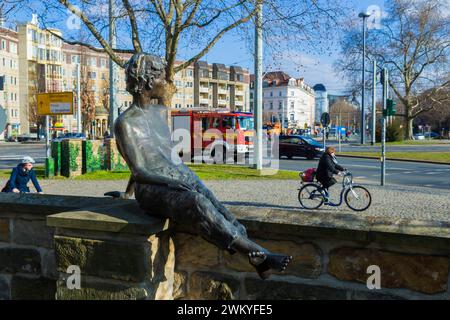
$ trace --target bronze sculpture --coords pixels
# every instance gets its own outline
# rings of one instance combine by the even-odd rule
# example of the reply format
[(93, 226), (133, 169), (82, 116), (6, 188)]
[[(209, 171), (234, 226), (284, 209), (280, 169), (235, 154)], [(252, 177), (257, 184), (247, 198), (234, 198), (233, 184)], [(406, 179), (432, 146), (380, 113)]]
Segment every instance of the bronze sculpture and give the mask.
[(167, 123), (167, 106), (150, 104), (152, 99), (161, 99), (165, 82), (165, 62), (157, 57), (140, 53), (133, 56), (126, 65), (127, 90), (133, 97), (132, 106), (119, 116), (114, 125), (114, 132), (118, 149), (130, 168), (132, 174), (126, 192), (109, 192), (104, 195), (127, 199), (134, 193), (140, 207), (150, 215), (170, 219), (175, 223), (193, 225), (195, 232), (207, 241), (233, 254), (237, 252), (247, 255), (250, 263), (254, 266), (261, 278), (268, 278), (268, 270), (284, 271), (291, 260), (291, 256), (271, 253), (248, 238), (245, 227), (241, 224), (237, 220), (190, 169), (180, 161), (177, 165), (172, 159), (170, 132)]

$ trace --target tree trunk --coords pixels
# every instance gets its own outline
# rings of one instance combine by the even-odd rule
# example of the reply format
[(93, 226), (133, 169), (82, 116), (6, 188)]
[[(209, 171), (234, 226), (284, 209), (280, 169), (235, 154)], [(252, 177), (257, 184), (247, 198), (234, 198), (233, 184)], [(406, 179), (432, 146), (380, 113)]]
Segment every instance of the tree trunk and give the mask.
[(406, 117), (405, 118), (405, 140), (413, 140), (413, 124), (414, 118), (408, 116)]
[(170, 132), (172, 129), (172, 121), (171, 114), (172, 100), (174, 95), (176, 91), (176, 87), (173, 83), (173, 81), (167, 81), (167, 82), (164, 87), (164, 91), (161, 96), (159, 103), (167, 107), (168, 109), (167, 115), (168, 115), (167, 121), (167, 125), (168, 125)]

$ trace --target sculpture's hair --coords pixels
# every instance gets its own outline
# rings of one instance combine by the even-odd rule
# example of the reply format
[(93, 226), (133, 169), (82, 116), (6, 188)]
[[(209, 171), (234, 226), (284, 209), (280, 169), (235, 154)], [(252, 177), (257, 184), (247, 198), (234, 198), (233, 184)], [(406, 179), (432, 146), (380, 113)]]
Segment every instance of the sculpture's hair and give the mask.
[(165, 74), (165, 61), (159, 57), (147, 54), (137, 53), (132, 56), (125, 66), (127, 81), (128, 85), (126, 90), (131, 94), (139, 94), (144, 88), (148, 90), (152, 90), (154, 81), (156, 79), (164, 78)]

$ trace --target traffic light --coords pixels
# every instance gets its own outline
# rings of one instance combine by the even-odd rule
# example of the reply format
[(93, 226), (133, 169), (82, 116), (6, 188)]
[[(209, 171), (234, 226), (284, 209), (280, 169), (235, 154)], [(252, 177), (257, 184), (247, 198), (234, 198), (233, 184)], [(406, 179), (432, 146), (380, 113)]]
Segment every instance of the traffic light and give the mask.
[(384, 117), (391, 116), (397, 115), (396, 114), (396, 107), (397, 103), (392, 99), (387, 99), (386, 101), (386, 105), (387, 107), (385, 111), (384, 109)]

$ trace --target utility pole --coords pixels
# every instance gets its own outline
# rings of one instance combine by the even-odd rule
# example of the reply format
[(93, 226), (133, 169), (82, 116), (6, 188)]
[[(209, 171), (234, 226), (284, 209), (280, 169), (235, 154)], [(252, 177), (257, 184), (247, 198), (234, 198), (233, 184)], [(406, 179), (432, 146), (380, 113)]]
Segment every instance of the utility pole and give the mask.
[(386, 157), (386, 148), (385, 144), (386, 140), (386, 112), (387, 108), (388, 88), (388, 70), (384, 67), (382, 72), (383, 94), (383, 113), (381, 119), (381, 175), (381, 186), (385, 186)]
[(283, 133), (284, 126), (285, 122), (285, 110), (284, 99), (282, 102), (282, 127), (281, 125), (282, 133)]
[(371, 145), (375, 145), (376, 141), (376, 100), (377, 92), (376, 94), (377, 78), (377, 65), (376, 60), (373, 60), (373, 71), (372, 92), (372, 129), (371, 140)]
[(82, 118), (81, 120), (82, 115), (81, 108), (82, 108), (81, 103), (82, 103), (81, 94), (81, 90), (80, 86), (81, 80), (80, 81), (81, 75), (81, 67), (80, 65), (81, 61), (79, 61), (76, 66), (77, 76), (77, 133), (81, 133), (82, 131)]
[[(109, 62), (109, 69), (110, 74), (109, 79), (109, 92), (110, 96), (109, 99), (110, 104), (109, 117), (109, 133), (110, 137), (114, 137), (114, 123), (118, 115), (118, 110), (115, 97), (116, 89), (116, 83), (115, 79), (117, 71), (117, 66), (114, 61), (110, 57)], [(114, 49), (116, 48), (116, 28), (114, 15), (115, 9), (115, 0), (109, 0), (109, 43), (111, 48)]]
[(263, 94), (263, 88), (262, 84), (263, 80), (263, 44), (262, 35), (263, 6), (261, 1), (258, 1), (257, 6), (257, 13), (255, 21), (255, 58), (254, 56), (255, 64), (255, 127), (256, 132), (255, 136), (256, 140), (255, 147), (255, 166), (257, 170), (262, 170), (262, 159), (263, 139), (262, 128), (263, 116), (262, 112)]
[(366, 127), (365, 110), (365, 71), (366, 49), (366, 19), (371, 15), (365, 12), (360, 12), (359, 17), (363, 19), (363, 46), (362, 67), (362, 89), (361, 110), (361, 144), (365, 144), (365, 131)]

